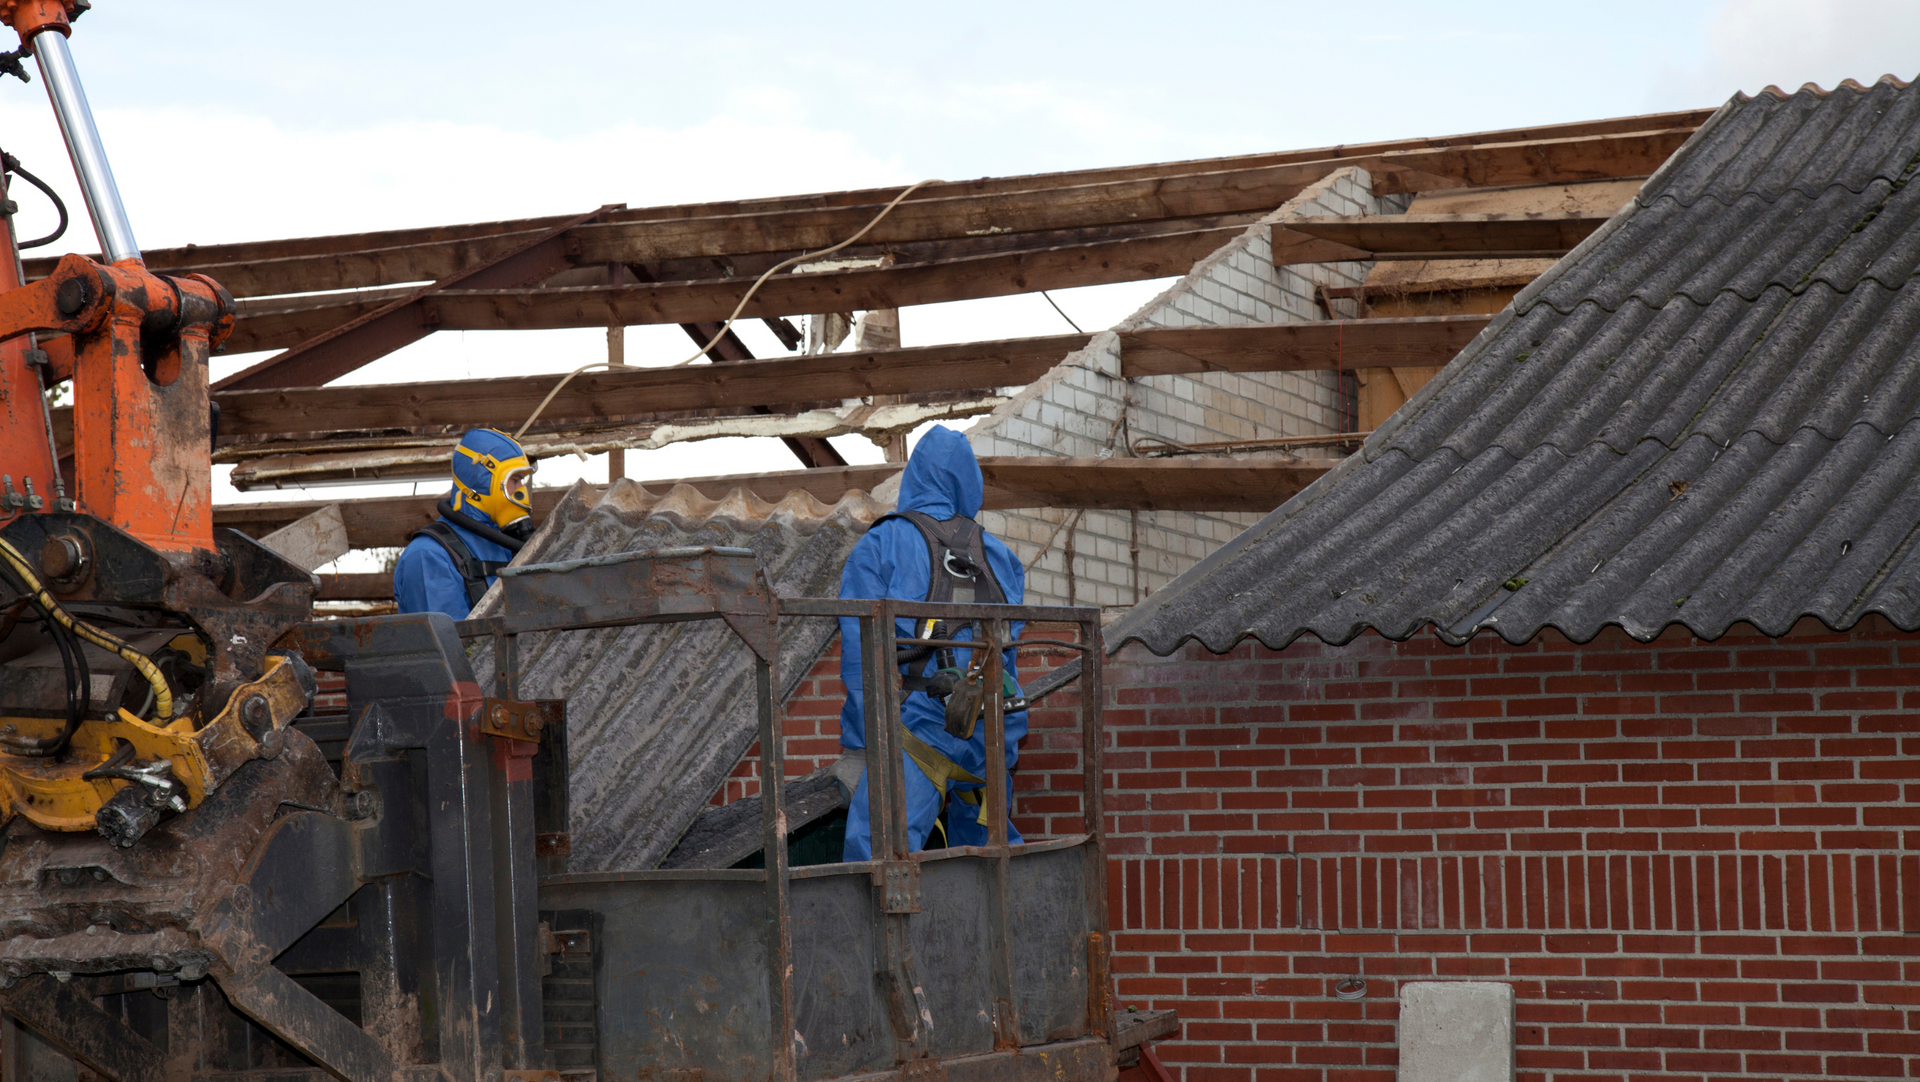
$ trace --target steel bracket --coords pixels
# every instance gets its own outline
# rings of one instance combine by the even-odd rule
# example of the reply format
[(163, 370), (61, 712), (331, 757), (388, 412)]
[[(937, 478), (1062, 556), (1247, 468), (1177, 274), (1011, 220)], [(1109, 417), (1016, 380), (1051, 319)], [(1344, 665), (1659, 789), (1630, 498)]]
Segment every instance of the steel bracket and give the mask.
[(922, 906), (919, 861), (901, 861), (887, 861), (882, 864), (883, 911), (888, 914), (920, 913)]
[(527, 702), (495, 697), (485, 697), (479, 717), (481, 732), (486, 735), (538, 744), (547, 723), (546, 713), (539, 702)]

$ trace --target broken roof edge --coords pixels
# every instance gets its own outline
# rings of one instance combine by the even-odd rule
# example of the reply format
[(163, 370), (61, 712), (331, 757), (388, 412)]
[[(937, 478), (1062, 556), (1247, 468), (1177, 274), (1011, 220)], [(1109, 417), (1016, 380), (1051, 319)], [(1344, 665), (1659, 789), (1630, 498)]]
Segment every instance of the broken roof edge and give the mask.
[[(869, 523), (892, 511), (897, 499), (900, 474), (895, 473), (869, 491), (852, 488), (831, 505), (803, 490), (791, 489), (779, 501), (768, 501), (745, 487), (737, 487), (714, 499), (688, 483), (674, 482), (661, 493), (647, 487), (646, 482), (623, 477), (604, 487), (581, 479), (573, 482), (507, 566), (513, 569), (551, 561), (553, 548), (562, 534), (600, 509), (628, 516), (668, 515), (691, 522), (723, 517), (738, 522), (766, 522), (782, 515), (817, 528), (837, 517)], [(498, 614), (502, 590), (496, 582), (473, 608), (472, 619)]]
[(1810, 81), (1802, 84), (1797, 90), (1790, 92), (1782, 89), (1776, 84), (1769, 84), (1751, 96), (1742, 91), (1737, 91), (1731, 103), (1745, 104), (1763, 96), (1773, 97), (1778, 100), (1786, 100), (1801, 92), (1808, 92), (1822, 99), (1841, 90), (1865, 92), (1874, 85), (1889, 84), (1898, 89), (1905, 89), (1911, 85), (1911, 81), (1903, 80), (1891, 73), (1884, 73), (1870, 84), (1863, 85), (1850, 77), (1844, 78), (1831, 89), (1823, 89), (1818, 83)]
[[(1545, 621), (1528, 636), (1511, 638), (1497, 625), (1482, 625), (1461, 636), (1430, 620), (1420, 620), (1407, 629), (1393, 631), (1365, 622), (1352, 625), (1345, 635), (1326, 636), (1311, 627), (1299, 627), (1282, 641), (1272, 641), (1252, 627), (1239, 632), (1229, 641), (1213, 642), (1198, 634), (1183, 634), (1170, 642), (1156, 643), (1136, 634), (1118, 634), (1116, 627), (1103, 636), (1106, 656), (1113, 657), (1129, 644), (1138, 644), (1157, 657), (1169, 657), (1191, 642), (1216, 655), (1224, 655), (1250, 640), (1278, 653), (1308, 637), (1329, 648), (1344, 648), (1370, 632), (1390, 642), (1406, 642), (1428, 633), (1450, 647), (1464, 648), (1477, 638), (1498, 638), (1508, 646), (1523, 646), (1551, 635), (1574, 645), (1588, 645), (1611, 631), (1618, 631), (1636, 644), (1649, 644), (1678, 628), (1700, 641), (1712, 643), (1731, 636), (1779, 639), (1810, 632), (1810, 623), (1832, 634), (1846, 634), (1870, 619), (1884, 620), (1893, 630), (1903, 634), (1920, 633), (1920, 620), (1909, 628), (1881, 608), (1869, 606), (1837, 626), (1819, 613), (1804, 611), (1789, 619), (1783, 627), (1772, 631), (1747, 619), (1734, 620), (1718, 630), (1697, 628), (1684, 619), (1674, 619), (1656, 628), (1636, 630), (1614, 620), (1604, 621), (1587, 632), (1570, 631), (1551, 621)], [(1077, 662), (1073, 662), (1073, 676), (1078, 674)]]
[(1641, 195), (1678, 169), (1704, 136), (1726, 121), (1742, 102), (1737, 98), (1724, 104), (1643, 182), (1640, 190), (1596, 230), (1521, 289), (1478, 335), (1385, 421), (1364, 442), (1357, 457), (1370, 463), (1380, 456), (1398, 431), (1478, 361), (1507, 328), (1524, 315), (1547, 289), (1572, 270), (1586, 255), (1624, 227), (1634, 214), (1645, 207)]
[[(1607, 237), (1614, 235), (1643, 204), (1638, 193), (1604, 223), (1515, 296), (1478, 335), (1368, 437), (1359, 451), (1125, 613), (1108, 628), (1105, 638), (1109, 656), (1130, 642), (1139, 642), (1160, 657), (1168, 655), (1188, 641), (1198, 641), (1212, 652), (1222, 653), (1257, 633), (1249, 628), (1238, 633), (1231, 643), (1215, 644), (1197, 635), (1183, 635), (1172, 642), (1150, 642), (1134, 629), (1144, 628), (1177, 597), (1336, 490), (1346, 478), (1379, 458), (1398, 431), (1464, 374), (1519, 317), (1520, 313)], [(1727, 121), (1748, 99), (1738, 94), (1720, 107), (1642, 183), (1642, 192), (1678, 169), (1708, 134)], [(1261, 642), (1270, 649), (1282, 649), (1303, 634), (1318, 633), (1301, 626), (1282, 643)], [(1337, 645), (1343, 645), (1364, 632), (1369, 625), (1358, 624)], [(1403, 641), (1418, 632), (1417, 624), (1395, 641)]]

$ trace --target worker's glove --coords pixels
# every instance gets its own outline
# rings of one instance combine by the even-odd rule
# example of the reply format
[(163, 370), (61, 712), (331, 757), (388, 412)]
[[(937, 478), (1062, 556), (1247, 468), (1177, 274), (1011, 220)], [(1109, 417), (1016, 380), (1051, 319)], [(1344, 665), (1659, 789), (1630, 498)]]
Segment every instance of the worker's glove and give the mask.
[(829, 770), (845, 789), (850, 801), (856, 791), (866, 769), (866, 756), (864, 748), (843, 748), (843, 755), (830, 766)]
[(977, 722), (983, 709), (986, 690), (982, 674), (976, 669), (963, 674), (945, 699), (944, 728), (948, 734), (960, 740), (971, 740)]

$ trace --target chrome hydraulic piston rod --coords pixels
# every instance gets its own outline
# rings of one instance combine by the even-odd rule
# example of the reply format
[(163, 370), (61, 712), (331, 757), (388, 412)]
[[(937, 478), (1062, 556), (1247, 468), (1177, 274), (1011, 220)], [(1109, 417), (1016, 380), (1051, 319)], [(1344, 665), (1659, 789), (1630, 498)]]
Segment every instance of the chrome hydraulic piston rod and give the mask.
[(106, 262), (113, 263), (128, 259), (140, 260), (141, 256), (83, 88), (74, 65), (63, 28), (47, 27), (31, 37), (32, 48), (78, 177), (93, 226), (102, 245)]

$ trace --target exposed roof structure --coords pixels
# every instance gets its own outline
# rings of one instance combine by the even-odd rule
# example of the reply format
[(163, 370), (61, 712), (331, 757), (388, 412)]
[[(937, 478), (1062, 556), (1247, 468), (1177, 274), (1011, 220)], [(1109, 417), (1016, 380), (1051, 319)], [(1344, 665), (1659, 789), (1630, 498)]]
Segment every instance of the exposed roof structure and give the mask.
[[(892, 203), (900, 188), (668, 207), (604, 208), (562, 217), (147, 251), (150, 267), (211, 273), (242, 301), (230, 350), (281, 350), (213, 388), (221, 419), (215, 454), (238, 489), (442, 479), (450, 443), (471, 425), (521, 429), (534, 456), (609, 453), (609, 474), (624, 472), (624, 450), (727, 435), (779, 437), (807, 469), (689, 480), (709, 500), (743, 486), (768, 501), (800, 490), (828, 503), (879, 483), (905, 459), (906, 433), (931, 418), (990, 414), (971, 428), (989, 485), (986, 503), (1058, 600), (1119, 605), (1132, 603), (1324, 473), (1374, 424), (1473, 338), (1516, 285), (1591, 234), (1628, 195), (1712, 115), (1698, 110), (1472, 134), (927, 185)], [(900, 307), (1152, 278), (1174, 279), (1151, 320), (1095, 333), (900, 347)], [(339, 385), (336, 379), (440, 330), (607, 327), (611, 370), (479, 380)], [(216, 522), (258, 535), (339, 503), (349, 548), (393, 546), (433, 517), (437, 494), (345, 500), (217, 505)], [(1506, 291), (1454, 309), (1370, 311), (1368, 266), (1443, 267), (1502, 266)], [(625, 368), (620, 326), (678, 322), (715, 364)], [(743, 314), (766, 322), (789, 355), (757, 359), (720, 325), (761, 272), (798, 258), (803, 265), (768, 277)], [(392, 591), (384, 574), (328, 575), (320, 596), (339, 603), (382, 602)], [(859, 433), (884, 446), (888, 464), (846, 466), (826, 437)], [(804, 256), (869, 224), (873, 229), (829, 262)], [(837, 347), (855, 311), (866, 311), (850, 352)], [(1398, 277), (1394, 294), (1447, 276)], [(536, 489), (535, 512), (544, 514), (562, 493)], [(55, 410), (56, 439), (67, 439), (71, 411)], [(1348, 404), (1378, 405), (1357, 428)], [(813, 334), (801, 336), (785, 317), (805, 314)]]
[(1191, 638), (1218, 652), (1251, 635), (1276, 648), (1307, 632), (1337, 644), (1370, 629), (1399, 640), (1428, 627), (1455, 644), (1485, 629), (1519, 643), (1550, 627), (1583, 642), (1613, 624), (1644, 640), (1677, 623), (1711, 639), (1739, 621), (1778, 635), (1809, 614), (1840, 630), (1875, 612), (1904, 629), (1920, 628), (1920, 342), (1920, 288), (1910, 284), (1920, 253), (1920, 90), (1887, 78), (1873, 86), (1734, 98), (1607, 223), (1518, 296), (1459, 357), (1367, 441), (1363, 450), (1111, 627), (1109, 644), (1135, 639), (1162, 655)]
[[(566, 698), (571, 785), (572, 871), (651, 868), (670, 852), (756, 737), (751, 654), (722, 623), (705, 621), (522, 636), (520, 650), (523, 698)], [(858, 491), (829, 506), (799, 492), (773, 505), (740, 490), (714, 501), (683, 485), (659, 497), (624, 479), (596, 499), (592, 486), (576, 485), (516, 558), (519, 565), (693, 544), (752, 548), (777, 594), (784, 597), (837, 597), (841, 566), (855, 542), (887, 507)], [(779, 694), (788, 696), (838, 630), (832, 620), (783, 620)], [(477, 680), (489, 687), (493, 672), (491, 645), (481, 645), (473, 660)], [(475, 616), (490, 615), (499, 604), (497, 590), (477, 607)]]

